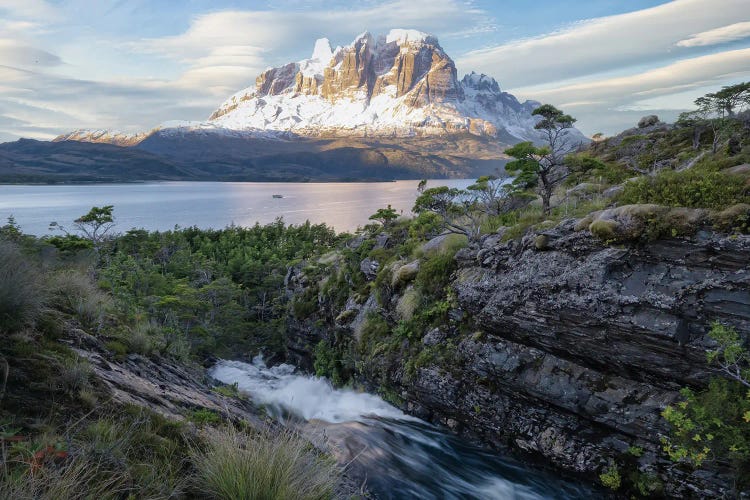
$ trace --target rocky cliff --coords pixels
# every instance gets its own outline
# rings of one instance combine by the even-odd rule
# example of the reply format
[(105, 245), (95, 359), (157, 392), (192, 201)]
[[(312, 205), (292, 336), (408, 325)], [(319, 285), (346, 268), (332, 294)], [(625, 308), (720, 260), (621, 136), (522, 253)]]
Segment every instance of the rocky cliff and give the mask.
[[(455, 299), (444, 324), (421, 337), (422, 351), (433, 353), (412, 363), (405, 350), (385, 352), (381, 346), (358, 360), (357, 380), (372, 388), (385, 388), (410, 413), (441, 423), (498, 448), (507, 447), (593, 481), (613, 463), (618, 463), (623, 475), (657, 496), (696, 497), (731, 495), (732, 484), (720, 459), (709, 470), (691, 471), (665, 459), (659, 439), (669, 431), (659, 412), (678, 399), (678, 390), (683, 386), (704, 387), (709, 375), (704, 351), (712, 345), (706, 335), (712, 322), (718, 320), (746, 334), (750, 329), (750, 236), (726, 237), (705, 230), (686, 238), (660, 240), (646, 245), (605, 246), (585, 230), (576, 230), (576, 220), (566, 220), (553, 229), (503, 243), (501, 232), (458, 252), (450, 286)], [(372, 315), (401, 319), (412, 285), (397, 284), (415, 277), (405, 266), (419, 267), (419, 260), (394, 269), (390, 292), (374, 292), (366, 300), (353, 293), (342, 307), (333, 306), (323, 292), (317, 297), (321, 308), (333, 308), (328, 321), (294, 321), (289, 353), (301, 363), (310, 363), (308, 347), (323, 337), (341, 345), (362, 345), (362, 322)], [(288, 286), (297, 294), (311, 288), (304, 270), (291, 271)], [(359, 267), (368, 280), (373, 280), (383, 264), (369, 259)], [(395, 244), (384, 236), (374, 243), (376, 249)], [(637, 457), (628, 450), (643, 450)]]

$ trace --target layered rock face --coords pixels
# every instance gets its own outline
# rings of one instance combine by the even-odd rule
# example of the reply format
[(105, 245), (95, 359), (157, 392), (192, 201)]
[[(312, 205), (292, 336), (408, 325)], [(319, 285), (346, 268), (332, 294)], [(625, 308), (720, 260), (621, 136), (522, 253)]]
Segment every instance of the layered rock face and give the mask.
[(256, 80), (255, 87), (238, 92), (211, 115), (209, 122), (217, 126), (235, 129), (283, 130), (311, 136), (428, 135), (462, 132), (495, 137), (500, 135), (509, 142), (539, 139), (534, 127), (536, 121), (530, 114), (539, 103), (531, 101), (521, 104), (512, 95), (502, 92), (495, 79), (473, 73), (459, 80), (454, 62), (443, 50), (435, 36), (411, 30), (392, 30), (387, 36), (375, 37), (368, 33), (361, 34), (349, 46), (332, 49), (327, 39), (318, 40), (311, 58), (264, 71)]
[[(719, 497), (731, 494), (732, 484), (719, 460), (711, 469), (694, 472), (666, 460), (659, 439), (669, 431), (660, 411), (678, 399), (680, 387), (703, 387), (711, 374), (704, 352), (713, 345), (706, 335), (713, 321), (719, 321), (746, 335), (750, 328), (750, 236), (722, 236), (705, 230), (690, 238), (661, 240), (643, 245), (616, 247), (603, 245), (587, 231), (577, 230), (572, 219), (540, 235), (529, 235), (518, 241), (502, 242), (500, 233), (457, 253), (458, 269), (451, 279), (459, 307), (449, 315), (473, 326), (471, 333), (448, 323), (427, 333), (421, 341), (428, 348), (453, 345), (450, 360), (431, 362), (408, 374), (399, 356), (384, 356), (362, 371), (362, 383), (395, 389), (403, 401), (404, 409), (425, 419), (433, 420), (501, 449), (508, 447), (593, 481), (615, 461), (624, 475), (637, 474), (657, 491), (673, 497)], [(294, 324), (290, 352), (304, 363), (304, 345), (312, 345), (314, 337), (357, 338), (358, 320), (377, 310), (387, 317), (398, 317), (398, 308), (406, 292), (399, 292), (379, 304), (373, 297), (359, 305), (350, 299), (343, 311), (333, 311), (337, 322), (333, 329)], [(639, 457), (629, 454), (630, 446), (643, 449)]]

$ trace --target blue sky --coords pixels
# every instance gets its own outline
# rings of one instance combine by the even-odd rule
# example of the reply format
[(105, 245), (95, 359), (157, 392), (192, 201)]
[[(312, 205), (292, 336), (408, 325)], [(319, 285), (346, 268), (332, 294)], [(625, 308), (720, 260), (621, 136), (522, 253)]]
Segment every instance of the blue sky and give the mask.
[(502, 88), (520, 97), (553, 103), (578, 118), (581, 131), (614, 133), (633, 124), (641, 115), (655, 113), (668, 120), (689, 107), (694, 98), (722, 85), (750, 80), (750, 0), (675, 0), (670, 2), (638, 0), (529, 1), (401, 0), (344, 2), (283, 0), (279, 1), (55, 0), (0, 0), (0, 142), (22, 137), (47, 138), (78, 128), (110, 128), (126, 131), (145, 130), (171, 119), (205, 119), (228, 95), (252, 84), (258, 72), (270, 66), (308, 57), (316, 38), (327, 36), (334, 45), (345, 45), (364, 29), (379, 34), (394, 28), (413, 28), (435, 34), (462, 74), (474, 70), (495, 76)]

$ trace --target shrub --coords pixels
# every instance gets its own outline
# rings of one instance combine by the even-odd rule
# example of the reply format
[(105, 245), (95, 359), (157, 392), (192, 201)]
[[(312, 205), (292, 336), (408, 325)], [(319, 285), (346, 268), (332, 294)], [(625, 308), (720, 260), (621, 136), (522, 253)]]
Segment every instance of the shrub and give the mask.
[(140, 322), (131, 328), (128, 335), (124, 340), (129, 348), (129, 352), (132, 352), (144, 355), (148, 355), (152, 354), (158, 350), (159, 346), (162, 342), (161, 330), (158, 324), (152, 321), (148, 322)]
[(34, 324), (39, 318), (44, 310), (45, 302), (41, 277), (27, 257), (23, 256), (17, 246), (8, 242), (0, 241), (0, 331), (12, 333)]
[(670, 435), (662, 439), (663, 449), (673, 461), (685, 462), (699, 468), (704, 462), (722, 458), (731, 460), (740, 483), (746, 486), (750, 471), (750, 391), (750, 354), (744, 346), (744, 341), (734, 329), (715, 322), (708, 336), (717, 343), (717, 349), (707, 352), (707, 361), (717, 367), (724, 377), (713, 377), (706, 389), (698, 391), (687, 388), (681, 389), (683, 400), (667, 407), (661, 414), (671, 426)]
[(415, 285), (423, 294), (435, 297), (441, 296), (445, 287), (448, 284), (450, 277), (456, 266), (454, 258), (455, 252), (451, 253), (437, 253), (424, 260), (421, 264), (415, 279)]
[(692, 169), (679, 172), (669, 170), (659, 172), (656, 176), (652, 177), (645, 176), (625, 184), (624, 189), (618, 201), (623, 204), (640, 204), (649, 203), (669, 206), (720, 209), (749, 200), (747, 189), (737, 176), (728, 175), (722, 172), (708, 172)]
[(305, 441), (291, 431), (273, 431), (268, 429), (252, 434), (242, 432), (232, 427), (222, 429), (206, 428), (203, 434), (205, 446), (191, 450), (191, 457), (197, 472), (197, 487), (213, 498), (222, 499), (314, 500), (332, 498), (337, 472), (334, 462), (321, 456)]
[(601, 482), (604, 486), (613, 490), (619, 489), (621, 485), (621, 476), (618, 469), (615, 465), (611, 465), (608, 469), (599, 476)]

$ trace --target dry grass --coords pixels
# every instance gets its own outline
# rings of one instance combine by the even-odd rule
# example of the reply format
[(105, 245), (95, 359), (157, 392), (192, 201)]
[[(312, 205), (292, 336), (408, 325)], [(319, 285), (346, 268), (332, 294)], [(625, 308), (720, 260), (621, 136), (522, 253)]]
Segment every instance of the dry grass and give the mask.
[(80, 457), (67, 461), (59, 466), (48, 466), (42, 467), (32, 473), (29, 469), (15, 473), (3, 474), (0, 480), (0, 499), (17, 500), (58, 500), (62, 499), (71, 500), (106, 499), (120, 498), (126, 490), (126, 476), (108, 467), (104, 467), (100, 462), (91, 458)]
[(75, 315), (83, 326), (97, 330), (101, 327), (107, 310), (111, 304), (111, 298), (96, 285), (91, 277), (84, 272), (73, 270), (65, 270), (52, 275), (48, 281), (53, 304), (60, 310)]
[(45, 303), (44, 287), (42, 285), (42, 278), (28, 258), (22, 255), (18, 247), (12, 243), (0, 241), (0, 332), (13, 333), (34, 325), (44, 311)]

